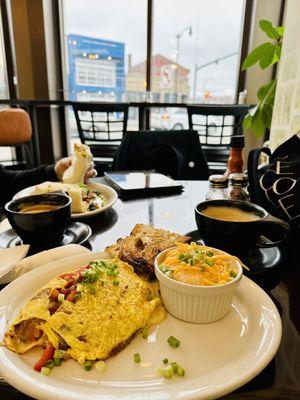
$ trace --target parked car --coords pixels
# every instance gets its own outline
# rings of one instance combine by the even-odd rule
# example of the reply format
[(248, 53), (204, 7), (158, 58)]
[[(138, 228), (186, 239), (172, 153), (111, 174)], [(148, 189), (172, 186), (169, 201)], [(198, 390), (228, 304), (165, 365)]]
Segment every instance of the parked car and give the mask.
[[(189, 129), (188, 116), (186, 108), (179, 108), (169, 109), (163, 108), (165, 109), (156, 109), (152, 110), (151, 115), (151, 129), (156, 130), (178, 130)], [(209, 135), (214, 135), (218, 136), (220, 132), (218, 132), (218, 127), (222, 122), (222, 117), (218, 116), (208, 116), (208, 127)], [(195, 123), (206, 125), (206, 116), (202, 115), (198, 115), (195, 119)]]
[(164, 109), (160, 109), (152, 110), (151, 115), (151, 128), (155, 130), (180, 130), (189, 128), (188, 123), (188, 119), (187, 110), (186, 108)]

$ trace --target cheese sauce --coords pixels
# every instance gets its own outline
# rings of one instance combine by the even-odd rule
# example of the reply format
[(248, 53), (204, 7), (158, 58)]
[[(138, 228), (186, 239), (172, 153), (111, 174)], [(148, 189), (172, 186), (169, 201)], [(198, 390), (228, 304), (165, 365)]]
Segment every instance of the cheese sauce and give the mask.
[(221, 253), (214, 249), (205, 246), (201, 246), (195, 243), (189, 244), (180, 244), (175, 248), (167, 252), (164, 261), (159, 267), (164, 274), (173, 279), (187, 284), (205, 286), (221, 285), (231, 281), (236, 277), (238, 271), (235, 257)]

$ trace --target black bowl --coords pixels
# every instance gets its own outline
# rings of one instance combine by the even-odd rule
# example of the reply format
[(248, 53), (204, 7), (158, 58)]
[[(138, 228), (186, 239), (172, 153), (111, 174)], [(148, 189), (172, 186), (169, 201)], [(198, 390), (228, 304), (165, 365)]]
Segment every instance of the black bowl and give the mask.
[[(66, 227), (70, 224), (71, 218), (71, 198), (65, 194), (61, 193), (46, 193), (48, 194), (34, 195), (12, 200), (5, 205), (5, 213), (11, 225), (15, 231), (20, 237), (24, 243), (33, 245), (34, 247), (45, 248), (53, 247), (53, 244), (59, 243), (63, 236)], [(49, 211), (34, 213), (27, 212), (25, 213), (20, 211), (24, 205), (37, 205), (39, 204), (57, 206), (59, 207)]]

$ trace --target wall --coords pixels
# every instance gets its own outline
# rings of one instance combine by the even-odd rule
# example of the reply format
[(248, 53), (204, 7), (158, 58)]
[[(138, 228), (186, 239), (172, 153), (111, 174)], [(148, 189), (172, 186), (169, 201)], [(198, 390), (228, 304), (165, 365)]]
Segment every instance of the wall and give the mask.
[(273, 115), (271, 134), (270, 138), (272, 151), (279, 145), (294, 134), (300, 131), (300, 25), (299, 21), (300, 11), (300, 0), (289, 0), (287, 6), (285, 25), (285, 32), (283, 42), (282, 55), (279, 68), (278, 78)]

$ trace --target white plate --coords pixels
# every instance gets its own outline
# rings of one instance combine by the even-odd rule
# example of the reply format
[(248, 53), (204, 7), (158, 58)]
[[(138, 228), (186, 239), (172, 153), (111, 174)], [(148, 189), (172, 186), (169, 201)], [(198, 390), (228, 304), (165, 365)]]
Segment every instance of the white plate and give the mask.
[[(104, 196), (106, 200), (106, 205), (101, 208), (83, 213), (72, 213), (72, 219), (77, 219), (88, 218), (100, 213), (110, 208), (114, 205), (118, 198), (118, 196), (115, 190), (109, 186), (95, 182), (88, 182), (86, 187), (90, 190), (96, 190), (101, 192)], [(35, 186), (31, 186), (20, 191), (14, 195), (13, 199), (16, 199), (27, 196), (32, 195), (32, 192)]]
[[(150, 330), (150, 335), (146, 341), (140, 335), (133, 340), (131, 344), (114, 357), (107, 361), (107, 369), (103, 374), (95, 370), (87, 372), (73, 360), (69, 360), (60, 367), (52, 370), (51, 375), (46, 377), (34, 371), (32, 367), (41, 352), (37, 348), (25, 355), (20, 356), (0, 346), (0, 374), (12, 385), (28, 395), (38, 399), (76, 400), (81, 399), (106, 400), (124, 399), (128, 400), (141, 399), (154, 400), (181, 399), (214, 399), (238, 388), (256, 376), (273, 358), (279, 346), (281, 337), (281, 321), (277, 309), (267, 294), (247, 277), (243, 277), (234, 298), (231, 311), (223, 320), (209, 324), (199, 325), (182, 322), (169, 315), (165, 321)], [(102, 253), (77, 256), (52, 263), (23, 275), (0, 292), (0, 341), (8, 325), (13, 320), (20, 309), (32, 294), (57, 274), (83, 265), (94, 258), (101, 257)], [(183, 378), (177, 376), (167, 380), (156, 376), (155, 371), (156, 367), (163, 366), (162, 361), (165, 357), (182, 365), (187, 372)], [(166, 341), (171, 334), (181, 340), (180, 348), (172, 349)], [(141, 364), (135, 364), (132, 355), (138, 351), (141, 356)]]

